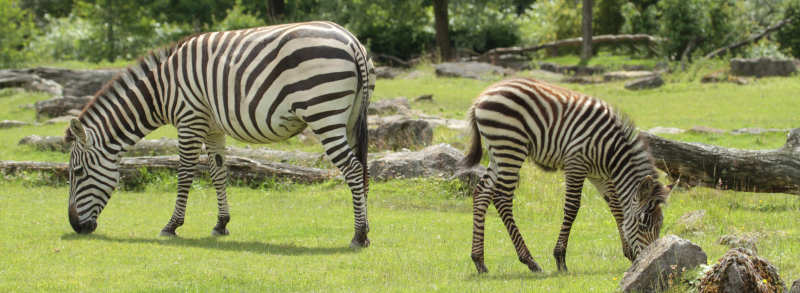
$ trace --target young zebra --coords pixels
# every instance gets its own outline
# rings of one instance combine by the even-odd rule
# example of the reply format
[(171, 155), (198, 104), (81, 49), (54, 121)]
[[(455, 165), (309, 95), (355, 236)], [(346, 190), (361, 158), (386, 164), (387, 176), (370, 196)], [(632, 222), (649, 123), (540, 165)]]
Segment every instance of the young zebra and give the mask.
[(355, 219), (355, 234), (350, 246), (368, 246), (367, 194), (368, 190), (366, 109), (375, 81), (373, 65), (364, 48), (354, 36), (343, 28), (331, 22), (309, 22), (203, 34), (184, 39), (173, 46), (152, 52), (108, 83), (85, 108), (79, 117), (71, 122), (65, 137), (73, 145), (69, 164), (70, 174), (69, 221), (77, 233), (91, 233), (96, 227), (96, 221), (118, 183), (119, 154), (132, 146), (148, 133), (165, 124), (171, 124), (177, 127), (180, 157), (177, 198), (173, 215), (161, 232), (164, 236), (174, 236), (176, 228), (183, 224), (188, 193), (203, 145), (209, 154), (210, 175), (218, 197), (218, 221), (211, 233), (215, 235), (228, 235), (226, 226), (230, 218), (225, 187), (227, 175), (224, 165), (225, 136), (252, 143), (267, 143), (285, 140), (302, 131), (307, 125), (320, 138), (327, 156), (342, 173), (352, 193)]
[(624, 255), (632, 261), (643, 248), (658, 238), (662, 222), (661, 205), (667, 198), (672, 186), (665, 187), (656, 180), (658, 175), (652, 163), (646, 146), (640, 140), (633, 124), (603, 101), (536, 80), (519, 78), (502, 81), (491, 86), (481, 93), (469, 111), (473, 135), (469, 152), (462, 163), (466, 166), (475, 166), (482, 157), (481, 137), (486, 141), (490, 158), (488, 171), (475, 188), (473, 196), (473, 243), (471, 256), (479, 273), (487, 272), (484, 262), (484, 223), (486, 210), (491, 200), (497, 210), (510, 235), (520, 260), (534, 272), (542, 270), (530, 254), (516, 225), (512, 214), (513, 194), (518, 182), (519, 170), (526, 158), (530, 158), (535, 164), (548, 171), (563, 169), (566, 177), (566, 193), (563, 224), (553, 252), (559, 271), (567, 271), (565, 259), (568, 238), (572, 224), (577, 214), (584, 180), (588, 179), (604, 196), (616, 221), (621, 238)]

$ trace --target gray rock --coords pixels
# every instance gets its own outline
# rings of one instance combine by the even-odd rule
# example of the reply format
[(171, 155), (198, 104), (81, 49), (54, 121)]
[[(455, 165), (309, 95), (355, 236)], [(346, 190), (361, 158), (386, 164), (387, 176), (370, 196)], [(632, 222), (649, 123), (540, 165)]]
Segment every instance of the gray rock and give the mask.
[(700, 247), (689, 241), (674, 235), (667, 235), (657, 240), (644, 250), (633, 263), (632, 267), (628, 269), (620, 283), (621, 289), (625, 292), (658, 292), (668, 288), (672, 282), (673, 283), (680, 279), (681, 274), (687, 270), (691, 270), (699, 265), (707, 263), (707, 257), (704, 251)]
[(407, 74), (402, 78), (406, 79), (416, 79), (426, 77), (427, 74), (423, 71), (419, 70), (415, 70)]
[(622, 67), (623, 70), (628, 71), (648, 71), (652, 69), (648, 66), (639, 64), (640, 65), (623, 64)]
[(775, 267), (763, 258), (756, 256), (753, 252), (743, 248), (735, 248), (728, 251), (706, 274), (700, 281), (698, 285), (698, 292), (702, 293), (721, 292), (729, 293), (772, 292), (785, 292), (785, 285), (778, 274)]
[(539, 69), (546, 71), (562, 74), (581, 75), (589, 75), (602, 74), (606, 69), (599, 67), (575, 66), (563, 65), (547, 62), (539, 62)]
[(65, 142), (63, 137), (59, 136), (45, 136), (31, 135), (23, 138), (17, 143), (20, 145), (28, 145), (33, 147), (38, 150), (43, 151), (69, 152), (70, 145)]
[(491, 64), (497, 65), (505, 68), (509, 68), (518, 71), (531, 69), (532, 67), (530, 59), (517, 54), (505, 54), (501, 55), (492, 57)]
[(415, 102), (422, 102), (420, 101), (429, 102), (433, 102), (433, 94), (423, 94), (414, 99)]
[(722, 134), (726, 132), (725, 130), (719, 129), (703, 126), (694, 126), (688, 130), (689, 132), (703, 134)]
[(653, 134), (677, 134), (684, 133), (686, 130), (670, 127), (666, 127), (656, 126), (646, 131)]
[(466, 185), (471, 189), (476, 185), (486, 172), (487, 168), (481, 165), (477, 165), (469, 169), (465, 168), (461, 168), (456, 171), (450, 179), (457, 179)]
[(404, 114), (409, 114), (410, 104), (407, 98), (403, 97), (399, 97), (392, 99), (388, 99), (376, 101), (370, 103), (367, 111), (368, 115), (379, 115)]
[(31, 123), (13, 120), (3, 120), (1, 121), (0, 122), (0, 129), (3, 129), (12, 128), (24, 126), (31, 125)]
[(692, 232), (702, 230), (703, 226), (703, 222), (702, 221), (706, 213), (706, 210), (697, 210), (688, 212), (680, 217), (676, 222), (676, 226), (684, 232)]
[(92, 100), (91, 96), (76, 97), (70, 96), (66, 96), (62, 97), (55, 97), (47, 100), (36, 102), (35, 107), (37, 113), (37, 117), (57, 117), (69, 115), (72, 116), (76, 116), (74, 111), (78, 111), (78, 113)]
[(512, 73), (512, 71), (499, 66), (481, 62), (448, 62), (446, 63), (442, 63), (435, 65), (435, 71), (437, 76), (446, 77), (457, 77), (477, 79), (481, 79), (489, 75), (507, 75)]
[(796, 72), (797, 72), (797, 67), (792, 59), (786, 59), (768, 58), (765, 57), (761, 58), (755, 58), (749, 59), (735, 58), (730, 60), (731, 72), (733, 75), (740, 76), (753, 76), (757, 77), (778, 76), (789, 76)]
[(729, 133), (737, 135), (742, 134), (751, 134), (753, 135), (765, 133), (779, 132), (781, 133), (790, 131), (788, 130), (790, 129), (786, 129), (766, 128), (768, 129), (755, 127), (753, 128), (742, 128), (733, 130)]
[(622, 80), (637, 79), (655, 76), (659, 74), (651, 71), (615, 71), (613, 72), (608, 72), (603, 75), (603, 79), (606, 81), (613, 81)]
[(536, 79), (548, 82), (554, 83), (561, 82), (566, 78), (564, 74), (557, 73), (538, 69), (534, 69), (525, 72), (525, 76)]
[(736, 235), (734, 234), (730, 234), (721, 236), (718, 241), (719, 244), (728, 246), (730, 248), (743, 248), (748, 249), (755, 253), (758, 252), (757, 248), (757, 244), (759, 235), (754, 233), (747, 233), (745, 234)]
[(375, 72), (377, 77), (379, 78), (392, 79), (396, 77), (404, 72), (404, 70), (398, 68), (386, 66), (377, 66), (379, 67), (375, 67)]
[(63, 94), (63, 90), (62, 86), (54, 81), (42, 78), (36, 75), (32, 74), (17, 72), (9, 70), (0, 70), (0, 88), (18, 87), (26, 90), (33, 91), (43, 92), (59, 96)]
[(45, 121), (44, 124), (49, 124), (66, 123), (70, 122), (72, 119), (76, 118), (76, 116), (68, 115), (64, 115), (66, 116), (61, 116), (53, 118), (50, 119)]
[(433, 137), (433, 126), (429, 122), (419, 119), (410, 119), (406, 118), (391, 122), (382, 124), (375, 128), (369, 129), (370, 145), (380, 150), (397, 150), (406, 148), (410, 149), (430, 145)]
[(42, 78), (52, 80), (59, 84), (63, 87), (63, 95), (68, 96), (92, 96), (117, 74), (126, 69), (110, 69), (88, 70), (76, 70), (42, 67), (28, 69), (16, 70), (14, 71), (36, 75)]
[(800, 279), (798, 279), (793, 282), (791, 287), (789, 291), (789, 293), (800, 293)]
[(457, 162), (463, 158), (463, 154), (458, 150), (447, 144), (437, 144), (415, 152), (405, 151), (393, 153), (389, 153), (381, 158), (373, 160), (369, 162), (369, 171), (371, 178), (378, 180), (384, 180), (401, 178), (432, 177), (451, 178), (457, 169)]
[(660, 75), (653, 76), (636, 79), (625, 84), (625, 88), (629, 90), (633, 90), (650, 89), (660, 87), (664, 85), (664, 82)]

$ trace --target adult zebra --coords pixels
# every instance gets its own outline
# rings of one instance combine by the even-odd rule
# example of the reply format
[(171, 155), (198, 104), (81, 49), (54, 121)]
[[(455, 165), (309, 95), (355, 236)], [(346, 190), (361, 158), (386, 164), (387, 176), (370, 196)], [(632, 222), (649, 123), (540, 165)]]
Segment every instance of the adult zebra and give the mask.
[(179, 151), (178, 190), (174, 213), (160, 234), (175, 235), (175, 230), (183, 224), (188, 193), (203, 144), (209, 154), (210, 175), (218, 197), (218, 222), (211, 232), (216, 235), (228, 235), (226, 226), (230, 218), (225, 187), (227, 174), (224, 165), (225, 134), (250, 143), (266, 143), (284, 140), (300, 132), (307, 126), (319, 136), (327, 156), (342, 173), (352, 193), (355, 219), (355, 235), (350, 246), (368, 246), (367, 194), (368, 190), (366, 110), (375, 81), (373, 65), (364, 48), (354, 36), (343, 28), (331, 22), (307, 22), (222, 32), (206, 33), (184, 39), (173, 46), (152, 52), (108, 83), (70, 124), (65, 136), (66, 140), (73, 142), (70, 161), (69, 221), (77, 233), (91, 233), (96, 227), (96, 221), (118, 183), (119, 154), (133, 145), (148, 133), (165, 124), (175, 125), (178, 132)]
[(519, 171), (525, 159), (529, 158), (544, 170), (565, 169), (566, 193), (563, 224), (553, 252), (559, 271), (567, 271), (565, 256), (570, 229), (579, 209), (581, 192), (584, 180), (588, 178), (604, 196), (617, 223), (625, 257), (633, 261), (642, 249), (658, 238), (662, 222), (661, 204), (665, 202), (672, 187), (665, 187), (656, 180), (658, 175), (652, 163), (646, 146), (639, 139), (633, 123), (603, 101), (536, 80), (518, 78), (502, 81), (491, 86), (481, 93), (469, 111), (470, 122), (473, 133), (470, 150), (461, 164), (474, 167), (482, 158), (481, 137), (486, 141), (490, 158), (489, 168), (473, 192), (473, 239), (471, 256), (479, 273), (487, 272), (484, 262), (484, 227), (485, 213), (490, 201), (494, 204), (512, 240), (520, 260), (533, 271), (542, 271), (531, 255), (515, 223), (512, 212), (513, 194), (518, 182)]

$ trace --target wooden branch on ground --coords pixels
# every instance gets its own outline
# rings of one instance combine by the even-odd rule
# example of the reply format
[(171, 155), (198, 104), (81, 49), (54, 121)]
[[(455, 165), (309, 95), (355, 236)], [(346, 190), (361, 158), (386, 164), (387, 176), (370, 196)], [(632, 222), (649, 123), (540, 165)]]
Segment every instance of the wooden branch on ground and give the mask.
[[(232, 156), (226, 156), (225, 164), (228, 168), (229, 179), (247, 182), (255, 182), (273, 179), (280, 179), (303, 183), (318, 183), (333, 178), (334, 174), (328, 170), (296, 166), (287, 164), (258, 161), (242, 157)], [(169, 171), (177, 171), (178, 163), (178, 156), (156, 156), (152, 157), (138, 157), (122, 158), (120, 162), (120, 182), (133, 182), (140, 178), (142, 168), (148, 172)], [(0, 171), (6, 174), (35, 171), (51, 173), (55, 178), (68, 179), (68, 170), (68, 163), (35, 162), (27, 161), (0, 161)], [(207, 156), (201, 156), (197, 171), (205, 173), (208, 171)]]
[(745, 40), (723, 47), (713, 51), (704, 56), (706, 59), (715, 57), (727, 51), (732, 50), (751, 43), (755, 42), (768, 35), (776, 31), (785, 25), (791, 22), (791, 18), (787, 18), (782, 20), (774, 25), (769, 27), (761, 33), (754, 35)]
[(372, 53), (371, 55), (376, 61), (381, 60), (384, 62), (390, 63), (393, 67), (398, 65), (405, 68), (409, 68), (412, 66), (411, 62), (407, 61), (404, 60), (398, 57), (390, 55), (378, 53)]
[(640, 132), (640, 137), (647, 141), (657, 168), (666, 172), (673, 179), (678, 178), (692, 186), (703, 186), (726, 190), (732, 190), (749, 192), (782, 193), (800, 195), (800, 128), (791, 130), (786, 143), (782, 148), (776, 150), (762, 151), (733, 149), (697, 143), (686, 143), (669, 140), (644, 132)]
[[(521, 53), (537, 51), (543, 49), (570, 46), (582, 46), (582, 37), (571, 38), (533, 46), (525, 47), (519, 47), (497, 48), (488, 51), (481, 56), (481, 60), (489, 60), (492, 56), (506, 54), (521, 54)], [(627, 35), (600, 35), (592, 37), (592, 45), (598, 44), (611, 43), (640, 42), (654, 43), (663, 41), (663, 38), (642, 34), (629, 34)]]

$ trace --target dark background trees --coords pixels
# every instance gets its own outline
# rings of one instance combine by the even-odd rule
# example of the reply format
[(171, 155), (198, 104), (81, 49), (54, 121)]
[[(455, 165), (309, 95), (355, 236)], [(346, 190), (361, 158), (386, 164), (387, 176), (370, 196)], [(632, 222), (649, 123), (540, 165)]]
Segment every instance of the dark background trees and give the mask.
[[(308, 20), (327, 20), (337, 22), (355, 33), (373, 53), (393, 56), (406, 60), (431, 54), (447, 60), (483, 53), (496, 47), (527, 46), (582, 36), (584, 19), (591, 19), (591, 35), (641, 33), (668, 38), (658, 48), (659, 57), (674, 60), (707, 53), (722, 46), (742, 40), (785, 18), (800, 15), (800, 0), (593, 0), (591, 9), (584, 9), (584, 0), (316, 0), (2, 0), (0, 9), (7, 14), (14, 12), (25, 17), (5, 17), (6, 27), (20, 28), (0, 36), (0, 57), (21, 64), (30, 59), (49, 60), (100, 60), (133, 59), (151, 49), (168, 44), (193, 33)], [(800, 55), (800, 21), (795, 21), (756, 44), (737, 49), (728, 55), (773, 54)], [(638, 54), (645, 51), (632, 51), (616, 47), (600, 48), (594, 47), (590, 53), (606, 50), (627, 54)], [(559, 54), (580, 54), (580, 48), (558, 50)], [(10, 61), (5, 61), (0, 66), (13, 66)], [(536, 54), (553, 54), (545, 51)]]

